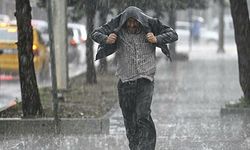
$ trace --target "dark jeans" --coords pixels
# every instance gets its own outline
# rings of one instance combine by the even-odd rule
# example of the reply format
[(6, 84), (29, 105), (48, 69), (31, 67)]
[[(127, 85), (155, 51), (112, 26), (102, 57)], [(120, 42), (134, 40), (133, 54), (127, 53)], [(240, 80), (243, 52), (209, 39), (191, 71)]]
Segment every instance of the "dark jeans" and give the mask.
[(130, 150), (154, 150), (156, 142), (156, 132), (155, 128), (154, 123), (151, 117), (151, 111), (150, 107), (151, 105), (154, 87), (154, 83), (147, 79), (142, 78), (137, 80), (123, 83), (119, 80), (118, 87), (119, 101), (122, 112), (124, 118), (124, 122), (126, 130), (126, 134), (129, 141)]

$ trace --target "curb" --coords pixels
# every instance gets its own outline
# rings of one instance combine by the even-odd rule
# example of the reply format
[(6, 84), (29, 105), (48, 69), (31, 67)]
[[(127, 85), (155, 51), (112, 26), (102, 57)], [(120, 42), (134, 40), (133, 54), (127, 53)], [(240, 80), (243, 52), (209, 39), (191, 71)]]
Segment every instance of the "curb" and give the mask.
[[(3, 135), (19, 135), (36, 134), (40, 135), (47, 134), (55, 134), (56, 132), (56, 128), (54, 118), (46, 118), (32, 119), (10, 118), (1, 118), (0, 121), (0, 134)], [(72, 135), (77, 134), (108, 134), (109, 132), (109, 119), (107, 118), (99, 118), (95, 119), (93, 118), (89, 119), (73, 118), (61, 118), (59, 122), (58, 129), (60, 132), (60, 134)]]
[(248, 115), (249, 117), (250, 113), (250, 108), (231, 108), (223, 107), (222, 109), (221, 107), (220, 114), (223, 115), (228, 115), (237, 114), (240, 115), (238, 114), (243, 115)]
[(110, 118), (117, 110), (117, 109), (121, 108), (119, 106), (119, 101), (117, 101), (113, 106), (103, 117), (104, 118)]
[(71, 135), (92, 134), (109, 134), (110, 120), (111, 115), (116, 111), (118, 107), (118, 103), (116, 103), (106, 114), (99, 118), (60, 118), (58, 129), (56, 128), (54, 118), (39, 118), (33, 119), (11, 118), (0, 118), (0, 135), (6, 135), (4, 136), (12, 135), (10, 136), (25, 135), (36, 135), (55, 134), (57, 130), (59, 130), (59, 134), (66, 135)]

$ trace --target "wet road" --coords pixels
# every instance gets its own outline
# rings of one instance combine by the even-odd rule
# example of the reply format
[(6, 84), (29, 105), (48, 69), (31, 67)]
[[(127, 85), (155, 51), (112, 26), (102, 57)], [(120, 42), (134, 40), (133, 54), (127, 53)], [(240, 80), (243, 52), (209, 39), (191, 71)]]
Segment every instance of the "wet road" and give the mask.
[[(18, 79), (17, 80), (9, 81), (1, 81), (0, 79), (0, 110), (9, 103), (11, 102), (9, 101), (16, 100), (21, 101), (21, 94), (20, 83)], [(80, 57), (80, 64), (70, 63), (69, 66), (69, 76), (72, 77), (77, 75), (81, 73), (86, 71), (85, 54), (85, 49), (86, 49), (84, 45), (80, 45), (79, 47)], [(51, 86), (51, 81), (49, 80), (47, 81), (39, 81), (38, 84), (39, 87), (50, 86)]]
[[(21, 93), (20, 84), (19, 80), (15, 80), (11, 81), (0, 81), (0, 111), (2, 107), (8, 105), (8, 103), (12, 100), (16, 100), (21, 101)], [(84, 64), (80, 64), (78, 65), (74, 64), (70, 64), (69, 67), (69, 75), (70, 77), (75, 76), (85, 71), (86, 69), (86, 65)], [(49, 80), (45, 81), (39, 81), (38, 84), (39, 87), (50, 86), (51, 86), (51, 81)]]
[[(169, 63), (162, 59), (158, 65), (155, 81), (155, 89), (152, 107), (152, 114), (157, 130), (157, 145), (156, 150), (250, 150), (250, 117), (233, 115), (223, 116), (220, 115), (220, 108), (227, 102), (240, 98), (242, 94), (239, 84), (237, 63), (237, 59), (235, 51), (229, 51), (223, 55), (217, 55), (215, 50), (193, 50), (190, 54), (190, 61)], [(110, 134), (106, 135), (56, 136), (58, 137), (48, 136), (41, 137), (33, 136), (21, 136), (17, 138), (3, 137), (0, 143), (0, 149), (23, 149), (28, 150), (41, 149), (48, 150), (52, 149), (69, 150), (128, 150), (128, 145), (123, 124), (121, 113), (118, 108), (111, 118)]]

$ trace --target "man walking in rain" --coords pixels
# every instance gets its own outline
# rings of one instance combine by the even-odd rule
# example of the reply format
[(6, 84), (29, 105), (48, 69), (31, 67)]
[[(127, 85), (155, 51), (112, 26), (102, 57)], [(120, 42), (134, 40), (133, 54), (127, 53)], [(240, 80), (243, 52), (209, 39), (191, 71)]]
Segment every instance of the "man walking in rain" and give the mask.
[(156, 132), (154, 123), (151, 117), (151, 110), (150, 108), (152, 100), (154, 85), (154, 77), (156, 70), (156, 59), (155, 52), (156, 46), (160, 47), (163, 53), (169, 56), (169, 53), (166, 44), (176, 41), (178, 37), (175, 31), (171, 28), (161, 23), (158, 19), (150, 17), (143, 13), (138, 7), (130, 6), (110, 21), (93, 31), (92, 35), (92, 39), (99, 43), (100, 43), (96, 57), (97, 60), (116, 52), (116, 59), (117, 67), (116, 74), (119, 79), (118, 86), (119, 103), (123, 114), (126, 133), (129, 143), (130, 150), (154, 150), (156, 143)]

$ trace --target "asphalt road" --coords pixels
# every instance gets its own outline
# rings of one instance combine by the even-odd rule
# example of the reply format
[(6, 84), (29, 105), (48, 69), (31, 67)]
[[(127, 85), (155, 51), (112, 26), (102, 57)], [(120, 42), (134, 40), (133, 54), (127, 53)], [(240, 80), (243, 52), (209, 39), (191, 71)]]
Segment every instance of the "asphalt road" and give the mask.
[[(18, 79), (10, 81), (1, 81), (0, 79), (0, 110), (7, 106), (8, 106), (11, 101), (16, 100), (21, 101), (21, 94), (20, 83)], [(73, 63), (69, 64), (69, 76), (72, 77), (77, 75), (81, 73), (86, 71), (85, 54), (85, 46), (83, 45), (79, 47), (80, 51), (80, 64), (75, 64)], [(47, 81), (38, 82), (38, 86), (41, 87), (47, 86), (51, 86), (51, 80), (47, 80)]]
[[(239, 83), (237, 59), (236, 50), (227, 50), (225, 54), (217, 54), (215, 49), (206, 49), (205, 45), (202, 49), (193, 50), (189, 53), (190, 61), (168, 63), (163, 58), (158, 62), (157, 73), (155, 79), (155, 87), (152, 108), (152, 116), (156, 126), (157, 134), (157, 141), (156, 150), (250, 150), (250, 121), (248, 116), (236, 115), (230, 115), (224, 116), (220, 115), (220, 108), (228, 102), (232, 100), (236, 100), (242, 96), (242, 92)], [(128, 142), (126, 138), (121, 111), (118, 107), (116, 112), (110, 117), (110, 134), (94, 135), (79, 135), (75, 136), (71, 135), (49, 136), (36, 136), (32, 135), (16, 137), (7, 137), (3, 136), (0, 142), (0, 149), (15, 149), (26, 150), (41, 149), (48, 150), (52, 149), (69, 150), (128, 150)]]

